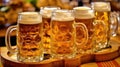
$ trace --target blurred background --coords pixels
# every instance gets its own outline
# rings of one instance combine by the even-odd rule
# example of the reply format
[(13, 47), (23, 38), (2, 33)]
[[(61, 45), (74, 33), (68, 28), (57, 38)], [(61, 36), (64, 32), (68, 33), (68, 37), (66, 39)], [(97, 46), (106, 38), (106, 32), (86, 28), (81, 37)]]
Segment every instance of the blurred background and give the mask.
[[(26, 11), (35, 11), (39, 12), (40, 11), (40, 7), (49, 6), (57, 6), (61, 8), (62, 9), (69, 9), (69, 10), (73, 8), (73, 7), (80, 6), (89, 6), (89, 7), (91, 6), (91, 2), (98, 1), (106, 1), (110, 2), (111, 6), (111, 11), (120, 11), (120, 0), (0, 0), (0, 46), (5, 46), (5, 37), (6, 29), (11, 25), (15, 25), (17, 22), (18, 13)], [(11, 34), (12, 38), (11, 36), (12, 45), (15, 45), (16, 43), (16, 35), (15, 37), (16, 33), (14, 31), (12, 35)]]

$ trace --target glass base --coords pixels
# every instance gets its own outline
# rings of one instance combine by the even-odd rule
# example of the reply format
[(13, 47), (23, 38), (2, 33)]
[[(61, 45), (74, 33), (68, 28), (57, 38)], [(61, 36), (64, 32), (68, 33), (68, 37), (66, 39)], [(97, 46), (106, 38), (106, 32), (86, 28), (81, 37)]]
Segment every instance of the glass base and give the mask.
[(97, 52), (107, 48), (111, 48), (111, 45), (109, 44), (104, 44), (104, 45), (100, 43), (94, 48), (94, 50), (92, 51)]
[(17, 60), (23, 62), (38, 62), (43, 60), (43, 56), (39, 56), (29, 57), (24, 57), (17, 55)]
[(61, 59), (68, 58), (66, 59), (74, 58), (76, 55), (76, 53), (72, 54), (51, 54), (52, 58), (57, 58)]
[[(16, 53), (9, 53), (10, 58), (12, 58), (14, 60), (22, 62), (36, 62), (42, 61), (48, 59), (52, 58), (51, 57), (51, 55), (49, 54), (43, 54), (43, 56), (39, 56), (26, 58), (22, 57), (18, 55), (18, 52), (14, 52)], [(32, 60), (33, 61), (31, 61), (31, 60)]]
[(93, 53), (93, 49), (87, 50), (85, 50), (79, 49), (77, 53), (78, 54), (92, 54)]

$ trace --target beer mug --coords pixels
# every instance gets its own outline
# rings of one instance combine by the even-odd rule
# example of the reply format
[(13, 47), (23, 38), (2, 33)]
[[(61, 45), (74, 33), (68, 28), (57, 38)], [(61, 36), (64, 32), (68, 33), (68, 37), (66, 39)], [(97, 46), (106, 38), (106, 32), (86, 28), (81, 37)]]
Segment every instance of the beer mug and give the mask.
[(40, 14), (42, 15), (43, 25), (43, 41), (44, 53), (49, 54), (50, 52), (50, 40), (51, 42), (50, 35), (50, 25), (52, 12), (57, 9), (61, 9), (58, 7), (50, 7), (46, 6), (48, 7), (41, 7)]
[(36, 12), (23, 12), (21, 13), (20, 13), (18, 17), (18, 21), (17, 25), (13, 26), (10, 26), (7, 30), (5, 39), (6, 41), (6, 45), (8, 49), (11, 53), (13, 53), (16, 51), (11, 47), (10, 40), (10, 35), (13, 30), (17, 30), (16, 36), (17, 38), (17, 57), (18, 61), (25, 62), (37, 62), (42, 60), (43, 58), (43, 53), (42, 40), (41, 42), (42, 36), (42, 18), (40, 14)]
[[(72, 58), (76, 55), (77, 51), (76, 49), (77, 49), (75, 41), (77, 41), (77, 43), (83, 43), (80, 41), (84, 41), (83, 40), (79, 38), (84, 37), (87, 36), (87, 29), (84, 24), (80, 23), (76, 24), (74, 22), (74, 15), (72, 10), (55, 10), (52, 15), (51, 22), (51, 56), (54, 58)], [(83, 34), (81, 36), (81, 33), (85, 33)], [(78, 38), (81, 40), (75, 39)], [(85, 42), (87, 40), (86, 38)]]
[(108, 31), (106, 29), (108, 28), (104, 21), (102, 20), (95, 20), (93, 24), (94, 26), (94, 33), (93, 40), (95, 45), (94, 48), (94, 52), (100, 51), (101, 50), (107, 46), (105, 44), (107, 39), (108, 33)]
[[(88, 34), (87, 32), (88, 36), (88, 40), (86, 41), (85, 41), (83, 36), (81, 39), (83, 39), (86, 43), (78, 43), (77, 45), (79, 53), (92, 53), (93, 51), (93, 45), (94, 47), (93, 42), (94, 28), (93, 21), (94, 23), (94, 17), (95, 19), (94, 15), (94, 11), (92, 10), (91, 9), (91, 8), (84, 6), (80, 7), (75, 7), (73, 8), (75, 17), (75, 22), (77, 23), (81, 23), (85, 24), (88, 30)], [(82, 35), (82, 34), (81, 33), (81, 35)], [(80, 40), (80, 39), (79, 38), (79, 40)]]
[[(92, 7), (91, 5), (92, 8), (95, 12), (95, 20), (100, 20), (95, 22), (100, 22), (97, 24), (101, 23), (99, 24), (104, 23), (103, 25), (107, 26), (105, 27), (107, 28), (101, 28), (105, 30), (105, 32), (104, 33), (106, 34), (102, 34), (101, 32), (103, 31), (98, 29), (100, 28), (96, 28), (99, 30), (99, 33), (97, 31), (94, 33), (96, 33), (100, 34), (98, 36), (98, 38), (94, 40), (97, 42), (96, 44), (97, 49), (98, 47), (97, 46), (100, 45), (102, 46), (99, 46), (99, 49), (106, 48), (110, 46), (108, 43), (110, 38), (109, 34), (110, 36), (109, 32), (110, 34), (110, 22), (109, 24), (110, 20), (109, 21), (110, 18), (109, 17), (111, 9), (110, 4), (109, 2), (92, 2)], [(95, 40), (98, 40), (99, 39), (103, 40), (98, 42)], [(101, 37), (100, 39), (99, 37), (100, 35)], [(99, 25), (102, 27), (104, 26)], [(103, 36), (104, 36), (104, 37), (103, 38)]]

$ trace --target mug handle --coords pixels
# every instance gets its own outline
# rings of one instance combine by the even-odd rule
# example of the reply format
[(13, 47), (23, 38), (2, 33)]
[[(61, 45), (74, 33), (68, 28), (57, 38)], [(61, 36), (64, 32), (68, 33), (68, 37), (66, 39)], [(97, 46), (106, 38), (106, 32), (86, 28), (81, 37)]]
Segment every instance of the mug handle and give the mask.
[(10, 36), (11, 32), (17, 29), (17, 25), (13, 25), (15, 26), (11, 26), (7, 29), (5, 37), (5, 43), (7, 48), (10, 53), (15, 53), (16, 51), (11, 47)]
[(85, 24), (79, 22), (74, 24), (75, 26), (75, 44), (78, 45), (86, 45), (86, 44), (88, 41), (88, 30)]
[(110, 36), (116, 36), (118, 32), (117, 33), (118, 29), (118, 24), (119, 18), (118, 13), (114, 12), (111, 12), (110, 15)]

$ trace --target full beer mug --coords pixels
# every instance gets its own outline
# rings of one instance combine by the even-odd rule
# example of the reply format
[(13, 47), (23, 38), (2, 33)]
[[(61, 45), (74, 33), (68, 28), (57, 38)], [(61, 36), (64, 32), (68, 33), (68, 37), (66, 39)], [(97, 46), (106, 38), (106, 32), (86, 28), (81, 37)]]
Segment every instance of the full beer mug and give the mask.
[[(86, 40), (85, 41), (87, 40), (87, 29), (85, 25), (81, 23), (79, 23), (75, 24), (74, 21), (74, 16), (73, 11), (69, 10), (55, 10), (52, 15), (51, 22), (51, 56), (54, 58), (72, 58), (76, 55), (77, 51), (76, 48), (77, 50), (76, 43), (74, 42), (81, 43), (83, 42), (83, 40), (79, 38), (84, 37), (85, 37)], [(82, 35), (80, 34), (83, 33)], [(78, 38), (80, 39), (77, 39)]]
[[(94, 25), (93, 25), (95, 17), (94, 15), (94, 11), (92, 10), (91, 9), (91, 8), (84, 6), (80, 7), (77, 7), (73, 8), (75, 17), (75, 23), (81, 23), (85, 24), (88, 30), (88, 34), (87, 32), (88, 36), (88, 40), (86, 41), (85, 41), (84, 37), (80, 38), (79, 37), (79, 41), (80, 39), (84, 39), (82, 40), (86, 42), (85, 43), (77, 43), (77, 49), (78, 47), (77, 51), (78, 49), (78, 53), (92, 53), (93, 52), (93, 48), (94, 44), (93, 43), (94, 29)], [(82, 36), (82, 33), (81, 34)]]
[(14, 53), (15, 52), (11, 46), (10, 41), (10, 35), (13, 30), (17, 30), (16, 36), (17, 38), (17, 57), (18, 61), (25, 62), (37, 62), (42, 60), (43, 58), (43, 53), (42, 40), (41, 42), (42, 36), (42, 18), (40, 14), (36, 12), (23, 12), (19, 14), (18, 19), (17, 25), (13, 26), (10, 26), (7, 30), (6, 35), (6, 39), (5, 37), (6, 41), (6, 45), (8, 49), (11, 53)]
[(42, 15), (43, 25), (43, 41), (44, 53), (49, 54), (50, 52), (50, 43), (51, 41), (50, 36), (51, 34), (50, 33), (51, 29), (50, 31), (50, 26), (51, 22), (50, 24), (51, 20), (52, 12), (57, 9), (61, 9), (58, 7), (52, 7), (48, 6), (46, 7), (41, 7), (40, 14)]
[[(110, 19), (109, 21), (110, 18), (109, 17), (111, 9), (110, 4), (109, 2), (92, 2), (92, 7), (91, 5), (92, 8), (95, 12), (95, 20), (98, 20), (94, 22), (99, 24), (100, 22), (100, 24), (103, 23), (105, 23), (103, 25), (105, 26), (100, 25), (101, 26), (97, 25), (100, 27), (102, 27), (100, 28), (95, 29), (99, 31), (96, 31), (96, 34), (94, 34), (98, 36), (94, 38), (97, 38), (95, 39), (97, 51), (99, 47), (99, 49), (100, 49), (108, 47), (110, 45), (108, 44), (110, 37), (110, 33), (109, 35), (110, 31)], [(106, 28), (102, 28), (103, 27), (106, 26)], [(99, 30), (102, 29), (104, 29), (104, 33), (103, 30)], [(101, 39), (98, 41), (96, 40)], [(96, 23), (95, 25), (97, 26)]]

